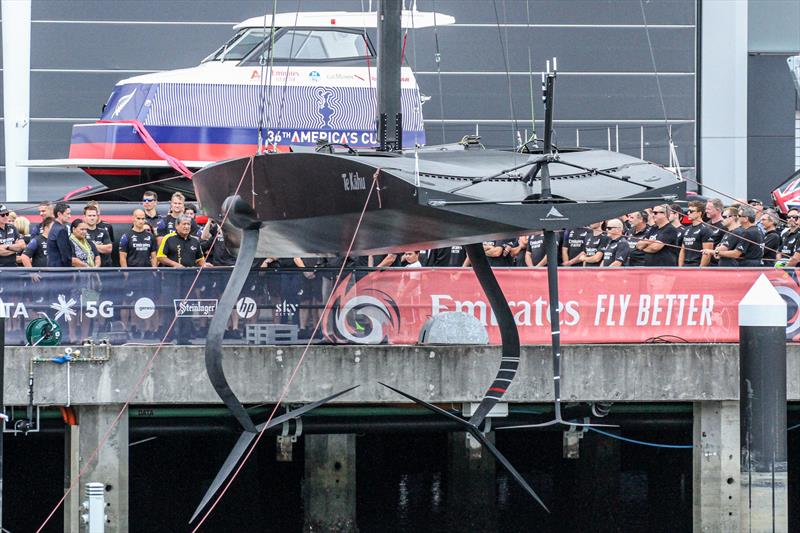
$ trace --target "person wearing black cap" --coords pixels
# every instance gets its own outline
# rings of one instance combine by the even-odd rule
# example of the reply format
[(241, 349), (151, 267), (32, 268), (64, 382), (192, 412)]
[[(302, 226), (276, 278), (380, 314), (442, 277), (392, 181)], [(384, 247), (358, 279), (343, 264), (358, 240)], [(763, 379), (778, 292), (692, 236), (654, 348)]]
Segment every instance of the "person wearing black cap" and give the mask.
[(0, 205), (0, 267), (17, 267), (16, 254), (25, 249), (25, 244), (14, 224), (9, 222), (9, 211), (5, 205)]

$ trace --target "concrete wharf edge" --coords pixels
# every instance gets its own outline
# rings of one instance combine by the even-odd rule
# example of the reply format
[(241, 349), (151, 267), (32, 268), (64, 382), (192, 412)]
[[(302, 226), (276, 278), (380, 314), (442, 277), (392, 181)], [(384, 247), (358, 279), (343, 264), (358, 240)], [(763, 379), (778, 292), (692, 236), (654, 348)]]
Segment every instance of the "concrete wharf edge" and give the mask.
[[(290, 388), (286, 402), (308, 402), (353, 385), (362, 385), (341, 399), (343, 403), (397, 403), (404, 399), (377, 383), (382, 381), (432, 402), (458, 402), (479, 401), (499, 366), (500, 346), (311, 346)], [(568, 345), (563, 348), (563, 397), (565, 401), (633, 401), (638, 402), (739, 400), (738, 344), (627, 344), (623, 345)], [(35, 389), (34, 400), (37, 405), (101, 405), (124, 403), (154, 352), (155, 346), (112, 346), (106, 362), (76, 362), (69, 365), (69, 392), (67, 388), (67, 365), (48, 362), (34, 364)], [(132, 402), (136, 404), (221, 404), (206, 376), (203, 346), (167, 346), (160, 351)], [(304, 346), (229, 346), (224, 349), (224, 367), (233, 390), (245, 404), (276, 401), (301, 356)], [(519, 372), (505, 398), (507, 402), (552, 402), (550, 347), (545, 345), (523, 346)], [(63, 354), (63, 348), (6, 347), (5, 396), (7, 405), (27, 404), (27, 381), (31, 357), (46, 358)], [(788, 345), (787, 400), (800, 400), (800, 345)]]

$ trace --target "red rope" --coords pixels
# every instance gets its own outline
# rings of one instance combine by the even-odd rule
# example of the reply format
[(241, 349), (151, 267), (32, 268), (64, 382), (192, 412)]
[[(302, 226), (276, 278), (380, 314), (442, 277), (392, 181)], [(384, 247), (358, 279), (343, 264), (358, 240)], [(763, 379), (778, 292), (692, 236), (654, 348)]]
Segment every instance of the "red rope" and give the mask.
[(158, 156), (163, 159), (174, 169), (179, 172), (184, 176), (191, 179), (194, 174), (184, 164), (182, 161), (170, 155), (160, 147), (160, 145), (155, 141), (146, 128), (139, 120), (101, 121), (97, 122), (99, 123), (131, 124), (148, 147)]

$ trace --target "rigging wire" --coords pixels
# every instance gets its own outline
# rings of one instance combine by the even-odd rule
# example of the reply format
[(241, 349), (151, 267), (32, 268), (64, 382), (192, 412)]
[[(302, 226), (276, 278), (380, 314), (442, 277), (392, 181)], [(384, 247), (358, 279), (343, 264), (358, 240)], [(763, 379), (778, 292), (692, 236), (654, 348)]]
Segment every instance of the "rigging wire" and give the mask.
[(444, 96), (442, 80), (441, 63), (441, 55), (438, 31), (437, 17), (436, 0), (433, 0), (432, 4), (434, 28), (434, 40), (435, 50), (434, 59), (436, 66), (439, 95), (440, 119), (439, 119), (441, 130), (441, 144), (446, 144), (445, 125), (444, 100)]
[(649, 51), (655, 77), (656, 85), (668, 138), (670, 154), (674, 161), (677, 172), (679, 178), (683, 179), (681, 171), (681, 166), (679, 161), (677, 155), (671, 129), (669, 122), (659, 74), (657, 67), (654, 51), (648, 24), (643, 0), (639, 0)]
[[(152, 355), (147, 361), (136, 382), (126, 398), (121, 408), (101, 438), (98, 444), (91, 453), (80, 470), (76, 478), (64, 492), (64, 494), (44, 520), (35, 532), (40, 533), (65, 501), (67, 497), (75, 488), (92, 464), (107, 441), (143, 385), (163, 347), (167, 344), (166, 340), (172, 331), (178, 318), (177, 313), (170, 323)], [(234, 194), (237, 195), (249, 170), (252, 174), (254, 163), (254, 156), (250, 156), (248, 163), (245, 167)], [(198, 270), (192, 282), (183, 299), (183, 303), (188, 299), (206, 266), (205, 262)], [(224, 225), (232, 207), (232, 203), (225, 212), (220, 222), (220, 226)], [(214, 238), (204, 258), (209, 258), (218, 239)]]
[[(219, 493), (214, 501), (192, 531), (192, 533), (196, 533), (201, 527), (214, 510), (247, 462), (249, 458), (258, 445), (266, 429), (284, 400), (293, 381), (303, 364), (307, 353), (315, 336), (319, 329), (326, 311), (330, 309), (331, 301), (336, 291), (331, 290), (325, 303), (322, 312), (317, 320), (301, 355), (291, 373), (267, 420), (263, 424), (263, 428), (256, 437), (238, 466)], [(379, 192), (378, 177), (382, 169), (378, 168), (373, 175), (373, 179), (349, 245), (344, 257), (349, 257), (354, 247), (359, 230), (373, 193), (377, 188)], [(343, 260), (333, 284), (334, 289), (339, 285), (347, 261)]]
[[(269, 103), (270, 109), (272, 102), (272, 75), (275, 25), (275, 20), (277, 9), (277, 0), (273, 0), (272, 11), (272, 15), (270, 27), (268, 59), (266, 59), (262, 53), (259, 58), (260, 68), (260, 85), (259, 116), (258, 131), (257, 140), (258, 144), (257, 153), (262, 155), (263, 145), (264, 116), (266, 104), (265, 98), (269, 98)], [(264, 33), (264, 43), (267, 39), (266, 32), (266, 23), (267, 13), (265, 10), (262, 29)], [(267, 61), (269, 62), (268, 82), (265, 84), (266, 81), (264, 71)]]
[(533, 78), (532, 55), (531, 37), (532, 33), (530, 8), (529, 1), (531, 0), (526, 0), (526, 9), (527, 27), (526, 29), (528, 33), (527, 43), (528, 61), (529, 89), (531, 112), (531, 128), (532, 128), (530, 137), (525, 142), (536, 141), (535, 106), (534, 85)]
[(590, 426), (588, 429), (601, 435), (628, 443), (651, 447), (671, 449), (691, 449), (695, 447), (692, 444), (686, 445), (656, 443), (638, 440), (625, 437), (601, 430)]
[[(273, 138), (273, 147), (277, 152), (277, 138), (282, 127), (283, 113), (285, 108), (286, 98), (286, 93), (288, 89), (288, 82), (291, 65), (292, 55), (294, 52), (294, 46), (297, 33), (296, 31), (292, 31), (292, 35), (290, 43), (290, 52), (287, 60), (286, 73), (284, 79), (284, 83), (281, 94), (276, 135)], [(295, 13), (294, 28), (297, 28), (302, 0), (298, 0), (297, 9)]]
[(518, 130), (518, 126), (515, 113), (513, 101), (512, 86), (509, 63), (506, 44), (503, 39), (503, 33), (501, 26), (497, 5), (497, 0), (493, 0), (493, 6), (498, 34), (504, 65), (507, 83), (510, 112), (511, 116), (512, 148), (516, 146), (517, 144), (516, 134)]

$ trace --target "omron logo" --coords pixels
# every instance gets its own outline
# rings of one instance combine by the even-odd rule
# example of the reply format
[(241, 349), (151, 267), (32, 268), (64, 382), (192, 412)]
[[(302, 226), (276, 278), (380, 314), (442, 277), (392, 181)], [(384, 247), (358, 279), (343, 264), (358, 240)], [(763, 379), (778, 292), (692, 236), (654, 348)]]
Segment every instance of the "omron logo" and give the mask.
[(184, 300), (178, 299), (173, 300), (175, 309), (175, 313), (177, 317), (210, 317), (214, 315), (218, 301), (215, 299), (188, 299)]

